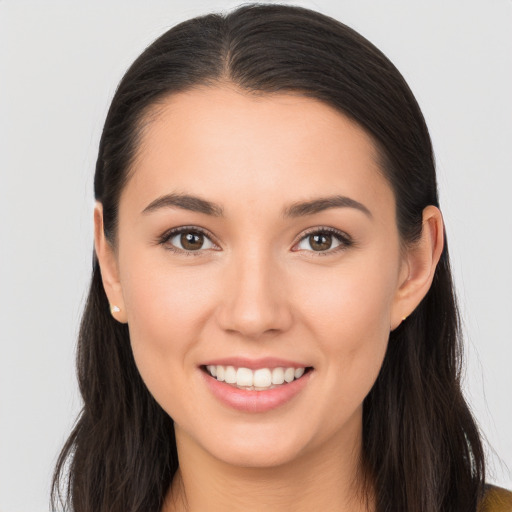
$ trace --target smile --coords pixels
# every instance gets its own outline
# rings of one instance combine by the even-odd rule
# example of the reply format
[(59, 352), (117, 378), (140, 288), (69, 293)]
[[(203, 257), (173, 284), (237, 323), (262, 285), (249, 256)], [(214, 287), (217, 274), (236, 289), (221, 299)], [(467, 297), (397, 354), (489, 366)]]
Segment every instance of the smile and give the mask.
[(291, 367), (259, 368), (254, 370), (249, 368), (220, 365), (207, 365), (205, 368), (208, 373), (219, 382), (224, 382), (240, 389), (262, 391), (271, 389), (293, 381), (302, 377), (308, 368), (302, 367), (295, 368)]

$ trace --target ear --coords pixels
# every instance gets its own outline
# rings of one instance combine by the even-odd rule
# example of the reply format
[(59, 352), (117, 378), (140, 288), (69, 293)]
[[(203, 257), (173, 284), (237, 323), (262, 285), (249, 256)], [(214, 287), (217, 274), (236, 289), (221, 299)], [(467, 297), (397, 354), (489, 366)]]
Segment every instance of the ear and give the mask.
[(101, 270), (101, 275), (104, 288), (110, 304), (112, 316), (121, 323), (127, 323), (126, 312), (119, 275), (119, 271), (116, 253), (109, 241), (105, 237), (103, 225), (103, 204), (97, 201), (94, 210), (94, 236), (95, 250)]
[(399, 280), (399, 285), (394, 299), (391, 317), (391, 330), (396, 329), (405, 318), (413, 312), (430, 289), (434, 277), (435, 271), (444, 247), (444, 227), (442, 215), (439, 209), (431, 205), (425, 208), (423, 212), (422, 231), (420, 239), (411, 246), (407, 248), (404, 257), (403, 265)]

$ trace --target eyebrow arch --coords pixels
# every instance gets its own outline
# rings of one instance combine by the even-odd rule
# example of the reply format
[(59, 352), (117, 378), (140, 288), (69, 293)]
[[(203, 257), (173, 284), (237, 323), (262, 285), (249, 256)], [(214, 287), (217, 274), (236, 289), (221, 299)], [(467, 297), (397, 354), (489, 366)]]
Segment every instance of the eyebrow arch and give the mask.
[(158, 198), (149, 204), (141, 213), (146, 214), (162, 208), (179, 208), (197, 212), (216, 217), (223, 217), (223, 208), (219, 205), (192, 195), (187, 194), (171, 193)]
[[(339, 195), (332, 196), (322, 197), (303, 202), (297, 202), (290, 205), (283, 210), (283, 218), (294, 218), (312, 215), (331, 208), (353, 208), (359, 210), (372, 219), (372, 215), (368, 208), (361, 203), (348, 197)], [(162, 208), (179, 208), (204, 214), (216, 217), (224, 217), (224, 208), (217, 204), (193, 195), (176, 193), (172, 193), (160, 197), (149, 204), (142, 212), (144, 214), (150, 213)]]
[(333, 208), (353, 208), (359, 210), (372, 219), (372, 215), (369, 209), (361, 203), (349, 197), (338, 195), (331, 196), (318, 198), (308, 201), (294, 203), (286, 208), (283, 213), (283, 217), (288, 218), (293, 218), (316, 214), (322, 211)]

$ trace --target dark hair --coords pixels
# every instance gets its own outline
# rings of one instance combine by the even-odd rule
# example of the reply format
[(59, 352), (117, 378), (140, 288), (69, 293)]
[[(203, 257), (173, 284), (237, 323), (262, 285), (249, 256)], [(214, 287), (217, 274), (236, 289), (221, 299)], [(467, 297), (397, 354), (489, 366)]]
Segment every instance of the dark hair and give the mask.
[[(118, 201), (129, 174), (148, 112), (165, 96), (197, 86), (229, 82), (252, 93), (294, 92), (320, 100), (356, 121), (370, 135), (379, 151), (381, 167), (394, 192), (397, 205), (397, 224), (403, 243), (413, 243), (421, 233), (423, 208), (438, 204), (434, 157), (428, 130), (414, 96), (396, 67), (375, 47), (355, 31), (332, 18), (301, 7), (258, 4), (243, 6), (226, 15), (211, 14), (186, 21), (166, 32), (143, 52), (123, 77), (109, 109), (101, 139), (94, 183), (96, 199), (104, 205), (104, 234), (115, 247)], [(376, 495), (377, 511), (454, 512), (475, 511), (484, 487), (484, 456), (479, 433), (462, 393), (460, 382), (461, 359), (460, 329), (449, 264), (446, 244), (428, 294), (406, 321), (392, 333), (381, 372), (363, 405), (363, 469)], [(97, 260), (94, 255), (92, 282), (80, 330), (77, 361), (79, 386), (85, 405), (57, 463), (52, 490), (52, 506), (56, 506), (64, 472), (69, 471), (65, 501), (77, 512), (158, 512), (178, 466), (173, 421), (152, 397), (138, 373), (130, 347), (128, 327), (111, 318)]]

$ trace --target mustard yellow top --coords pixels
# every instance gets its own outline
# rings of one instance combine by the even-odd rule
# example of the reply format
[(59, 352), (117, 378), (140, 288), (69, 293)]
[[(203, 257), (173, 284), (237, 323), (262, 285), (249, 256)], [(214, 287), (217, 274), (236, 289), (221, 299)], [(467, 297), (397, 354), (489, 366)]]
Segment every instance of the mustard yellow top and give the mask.
[(487, 491), (479, 509), (479, 512), (512, 512), (512, 492), (502, 488), (489, 485)]

